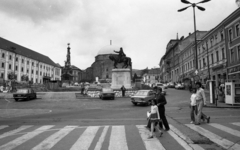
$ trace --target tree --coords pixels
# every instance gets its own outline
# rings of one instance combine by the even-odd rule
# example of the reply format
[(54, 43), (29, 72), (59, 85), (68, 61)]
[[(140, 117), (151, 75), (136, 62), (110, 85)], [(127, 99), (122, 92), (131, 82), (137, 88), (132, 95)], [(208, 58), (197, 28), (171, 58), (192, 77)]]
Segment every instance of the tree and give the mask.
[(29, 79), (28, 75), (22, 75), (21, 78), (22, 81), (29, 81)]

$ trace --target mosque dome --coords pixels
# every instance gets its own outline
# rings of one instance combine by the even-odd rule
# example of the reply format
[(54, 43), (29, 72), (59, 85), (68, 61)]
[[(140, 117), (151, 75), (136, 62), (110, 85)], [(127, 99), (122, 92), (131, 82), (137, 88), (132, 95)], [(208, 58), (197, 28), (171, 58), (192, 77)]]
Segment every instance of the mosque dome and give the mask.
[(119, 48), (121, 47), (112, 45), (109, 45), (105, 46), (99, 50), (98, 54), (97, 55), (113, 54), (118, 54), (114, 52), (115, 51), (113, 50), (118, 51), (121, 49)]

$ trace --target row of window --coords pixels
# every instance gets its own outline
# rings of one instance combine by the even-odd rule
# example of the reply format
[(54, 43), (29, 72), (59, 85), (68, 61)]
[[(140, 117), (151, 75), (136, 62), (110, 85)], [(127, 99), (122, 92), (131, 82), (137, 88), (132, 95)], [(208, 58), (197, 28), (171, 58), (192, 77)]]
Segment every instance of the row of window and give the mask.
[[(2, 58), (5, 58), (5, 53), (2, 53)], [(12, 60), (12, 55), (9, 55), (9, 60)], [(42, 68), (42, 66), (45, 70), (45, 65), (40, 65), (40, 68)], [(27, 61), (27, 65), (31, 64), (30, 63), (28, 59)], [(16, 57), (15, 61), (18, 62), (18, 57)], [(46, 65), (46, 69), (49, 70), (50, 70), (50, 67), (47, 67)], [(32, 66), (34, 66), (35, 64), (34, 62), (32, 62)], [(24, 59), (22, 59), (22, 63), (24, 63)], [(36, 63), (36, 66), (37, 67), (38, 67), (38, 63)], [(53, 67), (52, 70), (53, 72)]]
[(230, 43), (232, 41), (234, 37), (233, 32), (234, 29), (235, 33), (235, 38), (239, 37), (240, 35), (240, 27), (239, 23), (237, 24), (236, 24), (234, 28), (231, 28), (228, 30), (229, 38)]
[[(236, 54), (235, 53), (234, 49), (232, 49), (230, 50), (230, 63), (234, 63), (235, 61), (239, 61), (240, 60), (240, 45), (239, 46), (237, 46), (237, 51), (236, 51)], [(236, 55), (236, 56), (235, 56)]]

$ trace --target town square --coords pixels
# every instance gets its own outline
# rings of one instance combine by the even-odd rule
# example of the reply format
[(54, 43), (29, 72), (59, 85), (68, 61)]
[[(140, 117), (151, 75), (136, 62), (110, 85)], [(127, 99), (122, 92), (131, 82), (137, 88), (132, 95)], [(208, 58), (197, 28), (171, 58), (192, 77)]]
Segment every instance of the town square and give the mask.
[(138, 0), (126, 1), (110, 0), (98, 1), (60, 1), (56, 0), (48, 1), (0, 1), (0, 17), (3, 21), (0, 33), (0, 150), (240, 150), (240, 0), (235, 0), (218, 2), (211, 0), (182, 0), (171, 2)]

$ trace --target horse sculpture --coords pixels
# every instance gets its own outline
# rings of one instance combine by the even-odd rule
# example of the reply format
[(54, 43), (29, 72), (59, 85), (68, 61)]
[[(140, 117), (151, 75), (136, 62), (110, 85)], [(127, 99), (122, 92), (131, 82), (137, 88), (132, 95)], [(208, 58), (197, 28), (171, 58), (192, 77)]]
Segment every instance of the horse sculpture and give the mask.
[(122, 67), (123, 68), (128, 68), (126, 67), (131, 66), (131, 58), (127, 57), (119, 58), (119, 56), (117, 55), (110, 55), (109, 58), (110, 60), (114, 61), (114, 68), (117, 68), (117, 64), (120, 63), (124, 63)]

